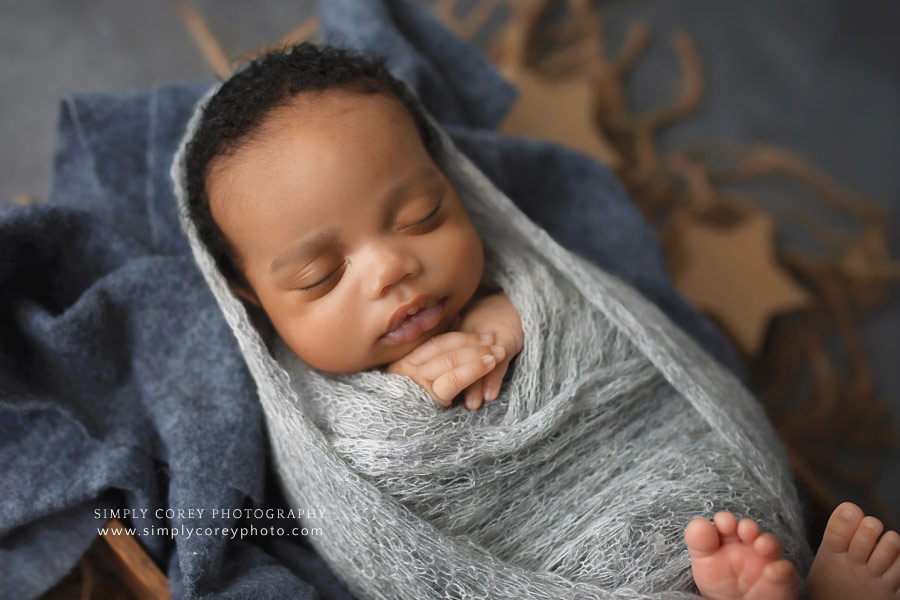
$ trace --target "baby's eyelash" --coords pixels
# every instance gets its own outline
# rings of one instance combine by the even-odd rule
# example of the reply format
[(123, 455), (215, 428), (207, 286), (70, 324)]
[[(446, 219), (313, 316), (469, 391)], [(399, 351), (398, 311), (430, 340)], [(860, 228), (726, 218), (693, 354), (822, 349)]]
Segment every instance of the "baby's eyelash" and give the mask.
[(414, 224), (420, 224), (425, 222), (431, 219), (436, 216), (442, 206), (443, 196), (441, 198), (438, 202), (434, 210), (428, 215), (416, 223)]
[(309, 286), (303, 287), (298, 289), (303, 292), (309, 292), (314, 291), (322, 286), (334, 275), (340, 270), (343, 265), (343, 263), (318, 282)]

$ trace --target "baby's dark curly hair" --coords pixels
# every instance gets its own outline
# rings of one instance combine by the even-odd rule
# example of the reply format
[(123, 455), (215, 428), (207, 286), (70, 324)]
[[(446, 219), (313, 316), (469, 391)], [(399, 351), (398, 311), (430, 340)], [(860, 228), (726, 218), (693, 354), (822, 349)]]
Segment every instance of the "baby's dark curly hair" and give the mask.
[(235, 261), (234, 251), (212, 217), (205, 183), (211, 164), (217, 157), (230, 155), (253, 140), (266, 118), (274, 109), (289, 105), (297, 94), (335, 89), (362, 94), (387, 94), (399, 99), (408, 110), (416, 126), (426, 150), (437, 164), (441, 164), (441, 144), (438, 134), (432, 127), (413, 96), (401, 82), (390, 74), (382, 57), (368, 58), (349, 50), (305, 42), (289, 48), (270, 52), (254, 60), (222, 84), (205, 106), (195, 133), (185, 149), (185, 165), (187, 177), (187, 208), (189, 216), (196, 226), (201, 240), (209, 250), (221, 272), (230, 283), (251, 288)]

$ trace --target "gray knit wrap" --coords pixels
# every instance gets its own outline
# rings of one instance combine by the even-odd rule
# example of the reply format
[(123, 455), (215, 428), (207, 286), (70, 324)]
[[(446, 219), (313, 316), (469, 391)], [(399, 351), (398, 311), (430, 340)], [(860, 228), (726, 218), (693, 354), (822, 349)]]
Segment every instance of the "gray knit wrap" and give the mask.
[(184, 146), (193, 134), (211, 90), (198, 104), (171, 169), (181, 220), (196, 261), (236, 337), (259, 391), (280, 484), (292, 506), (324, 509), (323, 534), (308, 539), (356, 597), (394, 599), (455, 598), (526, 598), (671, 599), (696, 597), (682, 531), (691, 518), (726, 510), (754, 519), (781, 538), (784, 555), (804, 574), (812, 560), (785, 453), (759, 404), (740, 383), (632, 287), (559, 246), (547, 233), (534, 224), (463, 155), (437, 123), (447, 159), (440, 165), (458, 193), (482, 239), (486, 254), (484, 283), (502, 287), (520, 313), (525, 343), (497, 400), (472, 413), (461, 407), (439, 409), (411, 379), (374, 370), (344, 376), (321, 373), (297, 359), (279, 340), (266, 345), (200, 240), (185, 208)]

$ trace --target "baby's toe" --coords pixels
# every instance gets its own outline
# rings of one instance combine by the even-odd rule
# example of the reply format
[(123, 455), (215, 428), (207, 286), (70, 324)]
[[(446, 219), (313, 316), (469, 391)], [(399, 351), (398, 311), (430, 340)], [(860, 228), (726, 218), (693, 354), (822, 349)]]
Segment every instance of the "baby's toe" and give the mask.
[(860, 524), (849, 545), (848, 554), (853, 561), (859, 563), (866, 563), (873, 551), (876, 542), (883, 529), (883, 525), (881, 521), (874, 517), (870, 516), (866, 516)]
[(720, 511), (714, 517), (714, 521), (717, 529), (722, 536), (732, 536), (736, 534), (737, 526), (737, 522), (735, 517), (732, 513), (725, 511)]
[(869, 558), (867, 565), (868, 572), (874, 576), (882, 575), (894, 561), (900, 551), (900, 536), (894, 531), (889, 531), (883, 535)]
[(684, 538), (690, 554), (693, 558), (697, 558), (707, 556), (718, 550), (720, 546), (720, 540), (719, 535), (715, 527), (708, 520), (700, 518), (695, 518), (689, 522), (685, 529)]
[(834, 510), (827, 524), (821, 546), (831, 552), (836, 553), (847, 552), (854, 535), (863, 519), (864, 513), (858, 506), (850, 502), (844, 502)]
[(759, 555), (770, 558), (777, 558), (781, 552), (781, 546), (779, 541), (775, 535), (771, 533), (765, 533), (756, 538), (753, 545), (754, 549)]
[(793, 566), (789, 561), (782, 559), (770, 563), (763, 569), (762, 576), (768, 581), (774, 584), (779, 585), (792, 584), (796, 579), (796, 572)]
[(752, 544), (758, 538), (760, 531), (759, 525), (754, 521), (750, 519), (742, 519), (737, 526), (737, 532), (741, 541), (746, 544)]
[(881, 578), (882, 585), (895, 594), (900, 588), (900, 557), (895, 557), (893, 562), (882, 575)]

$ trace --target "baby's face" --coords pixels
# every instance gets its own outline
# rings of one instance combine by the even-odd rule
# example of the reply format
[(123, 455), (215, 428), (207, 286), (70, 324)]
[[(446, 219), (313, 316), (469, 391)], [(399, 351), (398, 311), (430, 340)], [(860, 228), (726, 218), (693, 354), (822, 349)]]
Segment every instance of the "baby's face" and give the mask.
[[(411, 116), (400, 101), (382, 94), (360, 94), (330, 90), (320, 96), (302, 95), (290, 106), (278, 108), (265, 122), (257, 136), (231, 156), (218, 158), (205, 181), (212, 215), (235, 250), (238, 264), (253, 289), (238, 292), (265, 311), (279, 335), (301, 360), (318, 369), (338, 373), (354, 372), (396, 361), (429, 338), (446, 331), (477, 288), (483, 272), (483, 250), (477, 234), (455, 190), (425, 150)], [(410, 307), (420, 309), (414, 316), (403, 319)]]

